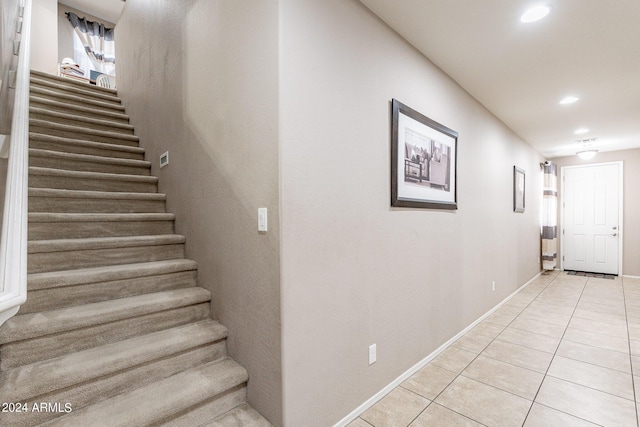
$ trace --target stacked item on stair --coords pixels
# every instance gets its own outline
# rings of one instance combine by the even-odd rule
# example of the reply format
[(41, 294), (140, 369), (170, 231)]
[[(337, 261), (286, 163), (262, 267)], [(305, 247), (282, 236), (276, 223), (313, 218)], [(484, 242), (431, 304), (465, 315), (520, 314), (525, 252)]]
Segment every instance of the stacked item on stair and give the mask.
[(59, 67), (60, 76), (72, 79), (83, 82), (88, 83), (88, 81), (85, 77), (85, 73), (79, 65), (80, 64), (75, 63), (73, 59), (67, 57), (63, 59)]

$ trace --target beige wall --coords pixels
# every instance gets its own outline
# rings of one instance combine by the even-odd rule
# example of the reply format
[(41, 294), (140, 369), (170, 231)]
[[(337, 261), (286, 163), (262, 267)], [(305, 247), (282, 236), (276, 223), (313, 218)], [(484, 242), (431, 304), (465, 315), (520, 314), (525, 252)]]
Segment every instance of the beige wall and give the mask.
[[(331, 426), (539, 272), (539, 212), (541, 185), (539, 163), (545, 160), (457, 85), (355, 0), (295, 0), (234, 2), (195, 0), (181, 2), (129, 0), (117, 28), (120, 92), (169, 200), (169, 209), (177, 213), (177, 231), (187, 235), (187, 254), (200, 262), (199, 282), (214, 292), (213, 312), (231, 331), (231, 354), (250, 370), (250, 401), (277, 426)], [(457, 212), (390, 208), (390, 100), (395, 98), (459, 132)], [(527, 172), (527, 211), (523, 214), (512, 213), (512, 171), (515, 164)], [(255, 232), (257, 207), (270, 208), (270, 232), (264, 236)], [(367, 346), (378, 345), (378, 363), (368, 367)], [(159, 171), (156, 158), (169, 149), (171, 165)]]
[[(199, 261), (198, 282), (213, 293), (213, 316), (230, 329), (229, 342), (230, 355), (249, 370), (249, 401), (276, 425), (281, 423), (280, 325), (278, 139), (278, 15), (276, 1), (250, 0), (239, 2), (203, 0), (180, 1), (128, 0), (116, 28), (116, 41), (118, 48), (118, 87), (149, 160), (153, 161), (153, 173), (160, 177), (160, 191), (168, 193), (168, 209), (177, 214), (176, 229), (187, 237), (187, 256)], [(257, 233), (257, 210), (260, 206), (269, 208), (269, 233)], [(170, 166), (158, 170), (158, 156), (166, 150), (170, 153)]]
[[(623, 268), (622, 275), (640, 276), (640, 238), (640, 202), (638, 198), (640, 191), (640, 149), (627, 150), (598, 153), (594, 158), (588, 161), (581, 160), (577, 156), (573, 156), (550, 159), (561, 167), (588, 164), (593, 164), (619, 161), (623, 161)], [(559, 198), (562, 203), (561, 185), (559, 182)], [(562, 245), (562, 236), (560, 231), (560, 245)], [(560, 223), (561, 209), (559, 209), (559, 225)]]
[(57, 0), (33, 0), (32, 5), (31, 49), (31, 69), (57, 75), (58, 53), (58, 13), (57, 9), (58, 5)]
[[(285, 426), (331, 426), (448, 340), (539, 272), (539, 209), (541, 189), (540, 156), (443, 73), (355, 0), (281, 0), (280, 104), (281, 238), (284, 402)], [(393, 97), (458, 132), (458, 210), (454, 212), (390, 208), (390, 101)], [(514, 164), (527, 171), (526, 213), (512, 212), (512, 176)], [(368, 367), (368, 345), (377, 343), (378, 362)], [(490, 289), (495, 279), (496, 291)]]

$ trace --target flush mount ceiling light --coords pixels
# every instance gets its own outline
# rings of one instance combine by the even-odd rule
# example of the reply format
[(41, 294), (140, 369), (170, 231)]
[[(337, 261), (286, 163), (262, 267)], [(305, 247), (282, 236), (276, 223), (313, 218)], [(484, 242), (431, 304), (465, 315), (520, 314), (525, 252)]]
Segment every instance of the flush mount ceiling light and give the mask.
[(586, 160), (592, 159), (598, 151), (598, 150), (592, 147), (592, 143), (598, 140), (598, 138), (589, 138), (591, 139), (578, 140), (575, 142), (581, 143), (583, 150), (579, 151), (576, 153), (581, 159)]
[(599, 150), (593, 149), (589, 150), (586, 150), (580, 151), (576, 153), (581, 159), (586, 160), (592, 159), (598, 151)]
[(579, 128), (574, 131), (574, 134), (581, 135), (579, 134), (584, 134), (589, 132), (589, 129), (585, 128)]
[(574, 103), (579, 100), (579, 98), (574, 96), (567, 96), (565, 97), (559, 101), (559, 104), (564, 105), (570, 104)]
[(551, 5), (539, 5), (529, 9), (521, 16), (520, 21), (524, 23), (529, 23), (537, 21), (543, 18), (548, 15), (551, 9)]

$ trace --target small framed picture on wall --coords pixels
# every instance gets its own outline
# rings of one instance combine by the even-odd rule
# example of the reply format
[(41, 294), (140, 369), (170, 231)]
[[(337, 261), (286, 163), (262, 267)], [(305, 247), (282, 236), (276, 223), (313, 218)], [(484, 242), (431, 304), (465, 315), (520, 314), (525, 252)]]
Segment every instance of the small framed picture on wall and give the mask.
[(514, 212), (525, 212), (525, 171), (517, 166), (514, 166), (513, 171), (513, 208)]

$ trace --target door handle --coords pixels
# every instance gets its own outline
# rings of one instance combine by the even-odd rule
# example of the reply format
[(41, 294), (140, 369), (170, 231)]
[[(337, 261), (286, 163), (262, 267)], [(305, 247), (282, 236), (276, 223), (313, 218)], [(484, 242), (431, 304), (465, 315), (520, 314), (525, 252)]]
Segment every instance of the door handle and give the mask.
[(610, 236), (614, 236), (613, 237), (617, 236), (617, 233), (614, 233)]

